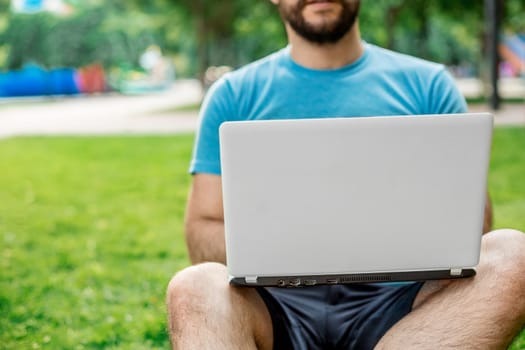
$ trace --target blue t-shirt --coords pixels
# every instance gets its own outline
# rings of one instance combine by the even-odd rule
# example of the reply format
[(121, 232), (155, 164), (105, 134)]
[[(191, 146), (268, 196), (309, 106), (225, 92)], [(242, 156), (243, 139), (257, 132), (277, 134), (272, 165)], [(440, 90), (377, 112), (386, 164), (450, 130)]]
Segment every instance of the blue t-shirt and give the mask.
[(466, 103), (444, 66), (387, 50), (365, 43), (365, 52), (358, 60), (347, 66), (332, 70), (316, 70), (303, 67), (293, 61), (288, 47), (242, 68), (223, 77), (210, 88), (202, 106), (199, 125), (190, 168), (190, 173), (204, 173), (220, 175), (219, 135), (218, 129), (222, 122), (243, 120), (370, 116), (459, 113), (467, 111)]

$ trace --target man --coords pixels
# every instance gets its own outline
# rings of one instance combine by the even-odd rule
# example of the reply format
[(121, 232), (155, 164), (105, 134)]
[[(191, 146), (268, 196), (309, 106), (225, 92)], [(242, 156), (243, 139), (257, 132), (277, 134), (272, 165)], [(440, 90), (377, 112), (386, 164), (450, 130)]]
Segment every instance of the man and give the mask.
[(272, 0), (278, 7), (285, 24), (290, 46), (278, 52), (226, 76), (211, 88), (202, 109), (200, 126), (191, 167), (193, 182), (187, 208), (186, 235), (190, 258), (195, 265), (176, 274), (169, 284), (167, 298), (170, 336), (174, 349), (379, 349), (475, 348), (492, 349), (506, 347), (523, 326), (525, 319), (525, 235), (513, 230), (502, 230), (489, 233), (483, 237), (481, 260), (476, 278), (448, 281), (433, 281), (400, 285), (380, 284), (338, 285), (296, 289), (262, 288), (238, 288), (230, 286), (227, 281), (218, 137), (218, 127), (225, 120), (316, 117), (451, 113), (466, 112), (466, 105), (443, 66), (387, 51), (361, 41), (357, 20), (359, 0)]

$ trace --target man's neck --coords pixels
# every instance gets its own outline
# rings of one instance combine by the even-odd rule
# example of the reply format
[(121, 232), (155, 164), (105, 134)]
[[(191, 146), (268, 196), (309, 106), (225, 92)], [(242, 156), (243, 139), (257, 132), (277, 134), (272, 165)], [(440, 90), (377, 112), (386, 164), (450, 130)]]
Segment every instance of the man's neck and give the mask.
[(343, 67), (356, 61), (363, 53), (364, 49), (361, 40), (358, 24), (357, 21), (350, 31), (336, 43), (330, 44), (318, 44), (310, 42), (301, 37), (292, 29), (287, 26), (288, 39), (291, 46), (291, 57), (297, 63), (302, 66), (313, 69), (335, 69)]

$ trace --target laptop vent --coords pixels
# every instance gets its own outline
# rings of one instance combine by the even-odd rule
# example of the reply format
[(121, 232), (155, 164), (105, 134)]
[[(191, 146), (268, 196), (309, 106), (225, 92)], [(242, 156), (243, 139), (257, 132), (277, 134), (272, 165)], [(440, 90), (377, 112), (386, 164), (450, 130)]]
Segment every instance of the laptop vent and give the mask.
[(391, 281), (392, 277), (388, 275), (363, 274), (362, 274), (357, 275), (343, 276), (339, 279), (341, 283), (356, 282), (369, 282), (374, 281), (372, 282), (385, 281)]

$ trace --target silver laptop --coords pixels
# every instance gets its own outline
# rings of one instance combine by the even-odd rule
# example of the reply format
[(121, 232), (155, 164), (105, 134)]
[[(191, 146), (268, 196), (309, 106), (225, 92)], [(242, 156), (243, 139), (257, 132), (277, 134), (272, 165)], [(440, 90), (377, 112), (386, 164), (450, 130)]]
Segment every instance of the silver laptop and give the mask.
[(361, 282), (383, 282), (472, 277), (479, 259), (493, 121), (492, 114), (465, 114), (253, 121), (227, 122), (220, 127), (220, 142), (227, 264), (231, 284), (253, 286), (300, 286)]

